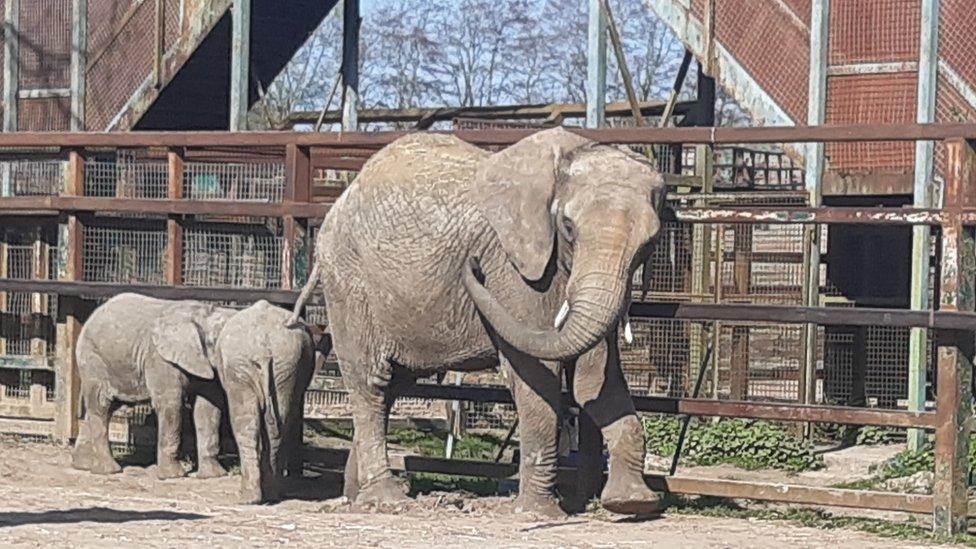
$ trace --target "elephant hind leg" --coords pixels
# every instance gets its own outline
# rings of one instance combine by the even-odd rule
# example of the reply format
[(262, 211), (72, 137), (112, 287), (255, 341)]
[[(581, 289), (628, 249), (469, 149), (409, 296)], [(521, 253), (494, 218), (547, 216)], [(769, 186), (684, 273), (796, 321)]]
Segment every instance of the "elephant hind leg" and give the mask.
[(213, 389), (202, 393), (197, 396), (194, 403), (193, 414), (197, 446), (197, 478), (213, 478), (223, 476), (227, 473), (218, 461), (220, 442), (221, 410), (224, 399), (219, 390)]
[(121, 468), (112, 456), (108, 435), (108, 427), (112, 411), (112, 398), (106, 393), (102, 384), (91, 380), (82, 380), (81, 387), (81, 393), (85, 408), (85, 418), (75, 446), (72, 458), (72, 463), (75, 468), (90, 471), (97, 474), (110, 474), (120, 472)]
[(559, 364), (545, 363), (511, 349), (499, 354), (503, 371), (508, 378), (519, 418), (520, 459), (519, 476), (519, 495), (516, 501), (516, 511), (551, 517), (561, 517), (566, 515), (553, 496), (557, 470), (557, 455), (561, 383)]
[(374, 504), (395, 503), (406, 499), (406, 492), (393, 476), (389, 463), (386, 440), (388, 414), (392, 401), (392, 375), (383, 383), (366, 379), (368, 372), (384, 371), (393, 367), (371, 368), (371, 364), (353, 365), (347, 362), (342, 374), (348, 386), (354, 424), (353, 447), (347, 466), (346, 479), (352, 476), (351, 468), (355, 467), (356, 483), (350, 482), (344, 490), (344, 494), (359, 503)]

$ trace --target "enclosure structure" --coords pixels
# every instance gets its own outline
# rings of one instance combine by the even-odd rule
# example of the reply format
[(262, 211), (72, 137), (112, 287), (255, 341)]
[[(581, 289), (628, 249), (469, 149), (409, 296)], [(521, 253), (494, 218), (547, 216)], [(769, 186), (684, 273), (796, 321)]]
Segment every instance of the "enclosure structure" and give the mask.
[[(0, 199), (0, 216), (36, 223), (46, 219), (57, 225), (55, 280), (2, 279), (0, 290), (58, 299), (55, 395), (52, 418), (4, 406), (3, 429), (52, 434), (69, 440), (76, 431), (77, 389), (72, 348), (82, 321), (97, 301), (126, 290), (170, 298), (188, 297), (245, 303), (261, 298), (284, 304), (294, 302), (296, 288), (308, 270), (301, 234), (328, 210), (328, 202), (313, 202), (312, 175), (320, 169), (354, 169), (398, 133), (271, 133), (109, 134), (0, 134), (0, 145), (29, 160), (39, 148), (67, 163), (66, 192), (44, 196), (16, 197)], [(924, 225), (938, 229), (938, 310), (812, 307), (807, 306), (665, 301), (634, 302), (630, 314), (644, 322), (693, 322), (703, 334), (718, 333), (714, 325), (731, 324), (821, 326), (927, 328), (938, 333), (936, 409), (914, 412), (853, 407), (677, 397), (665, 386), (653, 385), (634, 397), (641, 412), (762, 418), (783, 421), (862, 424), (935, 430), (937, 491), (931, 496), (735, 482), (685, 477), (653, 477), (649, 481), (675, 492), (932, 513), (939, 532), (957, 531), (965, 525), (970, 378), (976, 314), (971, 313), (976, 256), (970, 228), (976, 224), (976, 205), (971, 203), (976, 176), (976, 154), (966, 139), (976, 138), (976, 126), (886, 126), (748, 129), (698, 128), (576, 130), (605, 143), (658, 146), (691, 143), (710, 145), (820, 141), (851, 142), (883, 138), (902, 141), (945, 140), (949, 154), (944, 208), (837, 207), (704, 205), (702, 195), (689, 195), (673, 208), (675, 220), (720, 231), (732, 224), (767, 230), (775, 226), (853, 225), (855, 231), (883, 225)], [(235, 271), (254, 285), (249, 288), (211, 287), (193, 276), (193, 232), (200, 223), (227, 223), (243, 217), (276, 219), (280, 248), (263, 245), (257, 237), (242, 237), (232, 253), (246, 263)], [(137, 196), (92, 196), (85, 184), (89, 167), (97, 173), (98, 151), (124, 149), (166, 168), (166, 193)], [(270, 161), (282, 164), (280, 201), (254, 201), (245, 193), (213, 199), (211, 177), (189, 185), (192, 162), (244, 164)], [(147, 242), (145, 234), (164, 233), (142, 249), (155, 251), (142, 255), (122, 250), (113, 269), (134, 274), (126, 283), (86, 280), (85, 265), (104, 257), (97, 246), (85, 245), (90, 234), (103, 239), (106, 219), (114, 226), (143, 232), (131, 242)], [(510, 403), (505, 388), (419, 384), (400, 396), (415, 398)], [(410, 457), (400, 465), (409, 470), (510, 477), (514, 472), (508, 464), (479, 464)], [(493, 148), (512, 143), (532, 130), (479, 130), (456, 132), (476, 145)], [(267, 194), (269, 186), (256, 168), (248, 168), (252, 183), (239, 183), (236, 188)], [(718, 339), (717, 354), (726, 357), (735, 350), (734, 340)], [(714, 252), (710, 264), (716, 268), (728, 255)], [(161, 265), (163, 285), (143, 273), (157, 272)], [(675, 186), (689, 181), (683, 175), (668, 177)], [(159, 218), (157, 229), (143, 226)], [(225, 239), (209, 239), (221, 247)]]

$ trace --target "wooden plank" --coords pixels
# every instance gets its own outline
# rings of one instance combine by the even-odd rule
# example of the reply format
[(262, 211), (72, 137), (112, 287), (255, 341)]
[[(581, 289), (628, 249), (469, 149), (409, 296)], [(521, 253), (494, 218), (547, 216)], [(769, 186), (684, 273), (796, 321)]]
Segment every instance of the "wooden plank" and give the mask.
[(126, 284), (56, 280), (50, 281), (0, 279), (0, 291), (39, 291), (59, 294), (63, 297), (78, 297), (95, 299), (111, 297), (120, 293), (129, 292), (165, 299), (192, 299), (251, 302), (263, 299), (273, 303), (284, 305), (294, 305), (299, 292), (291, 290), (281, 290), (217, 287), (157, 286), (142, 284)]
[(37, 196), (33, 197), (18, 197), (0, 200), (0, 215), (13, 213), (19, 216), (30, 212), (48, 216), (50, 211), (73, 212), (101, 212), (185, 215), (241, 216), (254, 217), (282, 217), (286, 215), (302, 218), (323, 218), (329, 209), (329, 204), (276, 203), (240, 202), (209, 200), (191, 200), (111, 198), (76, 196)]
[(762, 483), (702, 478), (676, 477), (666, 477), (658, 475), (645, 475), (646, 480), (652, 488), (678, 494), (747, 499), (788, 503), (853, 508), (886, 510), (915, 513), (930, 513), (933, 507), (932, 496), (925, 495), (889, 493), (872, 491), (817, 487), (780, 483)]
[(55, 422), (43, 419), (36, 419), (16, 418), (0, 417), (0, 433), (13, 433), (23, 435), (45, 437), (53, 437), (55, 430)]
[[(920, 63), (912, 61), (907, 61), (903, 62), (856, 63), (841, 65), (833, 65), (827, 68), (827, 76), (846, 76), (863, 75), (888, 74), (906, 72), (915, 72), (919, 69)], [(933, 63), (933, 69), (937, 64)]]
[[(801, 421), (896, 427), (915, 427), (931, 429), (936, 425), (935, 413), (830, 406), (723, 401), (719, 400), (636, 396), (634, 402), (637, 411), (657, 413), (722, 417), (734, 417), (783, 421)], [(447, 400), (467, 400), (479, 402), (511, 403), (512, 399), (509, 390), (499, 387), (439, 385), (432, 384), (417, 384), (398, 391), (398, 396)], [(563, 395), (568, 404), (569, 395)]]
[[(167, 246), (165, 258), (166, 282), (172, 285), (181, 285), (183, 280), (183, 261), (184, 231), (180, 219), (172, 214), (167, 220)], [(183, 199), (184, 179), (184, 160), (180, 151), (172, 150), (167, 153), (168, 173), (168, 191), (167, 195), (170, 200), (179, 200)]]
[[(939, 334), (938, 344), (937, 399), (936, 411), (938, 420), (935, 436), (935, 464), (933, 529), (936, 534), (948, 536), (966, 532), (968, 524), (969, 443), (972, 430), (971, 408), (974, 350), (974, 338), (971, 330)], [(945, 208), (950, 218), (942, 227), (942, 256), (939, 312), (970, 312), (976, 309), (976, 240), (971, 227), (962, 226), (961, 208), (976, 190), (976, 150), (966, 141), (956, 140), (947, 143)]]
[[(41, 236), (39, 232), (34, 243), (32, 257), (33, 263), (32, 268), (33, 278), (42, 280), (49, 279), (49, 246), (41, 240)], [(43, 337), (41, 330), (33, 329), (31, 340), (31, 355), (40, 360), (46, 359), (48, 353), (47, 340)], [(31, 313), (36, 318), (46, 318), (48, 314), (48, 295), (43, 293), (31, 293)]]

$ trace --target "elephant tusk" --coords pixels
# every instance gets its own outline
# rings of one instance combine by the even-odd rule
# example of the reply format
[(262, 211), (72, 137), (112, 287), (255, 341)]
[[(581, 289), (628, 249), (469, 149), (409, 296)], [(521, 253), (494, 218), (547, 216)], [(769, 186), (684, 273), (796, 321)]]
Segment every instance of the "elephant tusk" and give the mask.
[(565, 321), (569, 311), (570, 307), (568, 301), (564, 301), (554, 320), (554, 328), (560, 329)]
[(628, 315), (624, 320), (624, 338), (627, 344), (632, 344), (634, 340), (630, 321)]

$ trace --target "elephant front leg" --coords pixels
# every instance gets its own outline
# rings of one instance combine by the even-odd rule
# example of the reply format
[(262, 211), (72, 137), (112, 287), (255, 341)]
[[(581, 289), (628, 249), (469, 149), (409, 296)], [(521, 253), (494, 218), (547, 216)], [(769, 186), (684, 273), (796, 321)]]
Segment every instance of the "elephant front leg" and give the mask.
[(214, 394), (201, 394), (196, 399), (194, 405), (194, 422), (196, 435), (198, 464), (196, 477), (205, 479), (223, 476), (227, 473), (218, 460), (220, 445), (219, 435), (221, 419), (220, 395)]
[(157, 455), (157, 478), (162, 479), (184, 477), (187, 473), (183, 466), (178, 459), (179, 453), (181, 436), (183, 395), (182, 393), (163, 399), (154, 399), (153, 404), (158, 420)]
[(645, 441), (643, 427), (636, 413), (635, 408), (620, 366), (615, 333), (578, 359), (574, 379), (574, 394), (577, 401), (600, 430), (607, 442), (610, 458), (608, 479), (601, 494), (601, 503), (607, 510), (623, 514), (647, 514), (661, 511), (662, 497), (648, 488), (643, 478), (645, 451)]
[(513, 350), (500, 355), (501, 367), (509, 381), (519, 418), (520, 461), (519, 474), (520, 482), (516, 510), (553, 517), (562, 517), (566, 514), (559, 506), (552, 493), (556, 482), (560, 399), (560, 368), (558, 364), (544, 363)]

